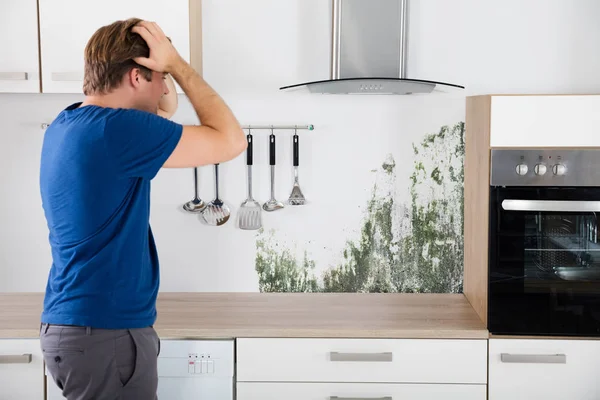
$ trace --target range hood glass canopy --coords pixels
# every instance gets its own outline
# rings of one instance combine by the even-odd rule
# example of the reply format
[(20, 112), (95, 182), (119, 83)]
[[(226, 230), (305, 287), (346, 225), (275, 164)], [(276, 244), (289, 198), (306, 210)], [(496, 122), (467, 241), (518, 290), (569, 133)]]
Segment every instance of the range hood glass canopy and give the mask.
[(333, 0), (333, 22), (331, 79), (302, 83), (281, 87), (280, 90), (307, 90), (312, 93), (329, 94), (395, 94), (399, 95), (424, 94), (435, 92), (447, 92), (465, 89), (458, 84), (406, 78), (407, 30), (408, 0)]

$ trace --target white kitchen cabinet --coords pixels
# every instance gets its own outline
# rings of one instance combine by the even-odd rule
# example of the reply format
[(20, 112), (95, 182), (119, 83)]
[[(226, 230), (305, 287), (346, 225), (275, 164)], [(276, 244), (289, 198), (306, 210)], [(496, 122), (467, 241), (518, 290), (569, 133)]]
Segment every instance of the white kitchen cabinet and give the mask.
[(44, 386), (43, 359), (39, 341), (38, 339), (0, 339), (0, 399), (5, 400), (44, 399)]
[(600, 95), (543, 95), (505, 96), (491, 96), (490, 125), (490, 147), (585, 147), (600, 146)]
[(37, 0), (0, 0), (0, 93), (40, 93), (37, 9)]
[(237, 382), (360, 382), (383, 383), (487, 384), (487, 340), (413, 339), (347, 339), (243, 338), (237, 340)]
[[(42, 90), (46, 93), (82, 93), (84, 66), (84, 49), (92, 34), (99, 28), (115, 21), (135, 17), (156, 22), (171, 40), (178, 51), (186, 61), (190, 62), (190, 7), (189, 2), (198, 0), (173, 0), (169, 2), (154, 0), (103, 0), (100, 7), (97, 3), (77, 0), (39, 0), (40, 30), (42, 69)], [(178, 93), (182, 90), (178, 87)]]
[(594, 340), (495, 339), (489, 339), (489, 400), (512, 400), (529, 399), (562, 400), (566, 399), (589, 400), (600, 398), (600, 382), (597, 377), (600, 369), (600, 341)]
[(278, 383), (242, 382), (237, 384), (237, 400), (342, 400), (346, 399), (363, 400), (427, 400), (434, 399), (457, 400), (486, 400), (486, 385), (407, 384), (380, 384), (358, 383)]

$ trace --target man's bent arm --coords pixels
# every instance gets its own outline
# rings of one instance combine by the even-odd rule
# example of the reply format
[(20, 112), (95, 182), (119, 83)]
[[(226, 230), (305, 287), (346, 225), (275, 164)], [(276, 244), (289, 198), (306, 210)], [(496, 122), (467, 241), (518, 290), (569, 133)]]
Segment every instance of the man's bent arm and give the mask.
[(229, 108), (221, 98), (199, 75), (186, 61), (182, 60), (174, 67), (171, 74), (182, 88), (189, 99), (202, 125), (198, 126), (192, 125), (184, 126), (182, 136), (178, 145), (164, 165), (167, 168), (185, 167), (218, 163), (228, 161), (236, 157), (246, 149), (247, 141), (244, 133), (235, 117)]

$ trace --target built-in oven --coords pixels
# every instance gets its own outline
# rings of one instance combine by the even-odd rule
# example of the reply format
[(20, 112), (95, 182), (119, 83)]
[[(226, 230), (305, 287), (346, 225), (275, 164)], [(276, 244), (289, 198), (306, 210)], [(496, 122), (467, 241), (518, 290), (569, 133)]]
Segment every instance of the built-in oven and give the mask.
[(600, 213), (600, 149), (493, 149), (491, 153), (488, 294), (488, 329), (493, 334), (561, 336), (600, 336), (600, 244), (598, 236), (598, 217)]

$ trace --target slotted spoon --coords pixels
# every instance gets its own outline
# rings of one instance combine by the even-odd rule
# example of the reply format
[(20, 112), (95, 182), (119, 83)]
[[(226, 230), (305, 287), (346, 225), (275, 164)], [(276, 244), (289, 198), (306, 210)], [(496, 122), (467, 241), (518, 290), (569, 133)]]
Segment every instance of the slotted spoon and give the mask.
[(270, 167), (271, 175), (271, 196), (269, 200), (263, 204), (263, 210), (270, 212), (275, 211), (284, 208), (284, 204), (281, 202), (275, 199), (274, 190), (275, 180), (276, 148), (276, 141), (275, 136), (272, 132), (269, 138)]
[(253, 199), (252, 192), (252, 176), (253, 154), (253, 138), (250, 132), (247, 136), (248, 143), (247, 150), (248, 187), (248, 197), (241, 205), (238, 214), (238, 223), (240, 229), (249, 230), (256, 230), (261, 228), (262, 224), (261, 205)]
[(219, 187), (218, 168), (219, 164), (215, 164), (215, 199), (208, 203), (206, 207), (202, 212), (202, 217), (205, 222), (209, 225), (220, 226), (224, 224), (229, 220), (230, 216), (230, 210), (228, 206), (219, 198)]
[(294, 182), (292, 191), (288, 200), (289, 205), (304, 205), (306, 200), (300, 188), (299, 183), (298, 175), (299, 157), (299, 138), (296, 132), (293, 137), (293, 155), (294, 177)]

